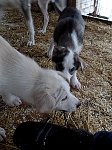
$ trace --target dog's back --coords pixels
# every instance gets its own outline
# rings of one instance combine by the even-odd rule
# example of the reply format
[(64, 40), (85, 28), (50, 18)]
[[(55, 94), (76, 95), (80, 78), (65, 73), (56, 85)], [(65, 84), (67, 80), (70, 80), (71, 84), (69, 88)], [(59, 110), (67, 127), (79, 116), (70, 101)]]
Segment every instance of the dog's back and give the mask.
[[(75, 8), (67, 7), (69, 8), (66, 8), (62, 11), (58, 20), (58, 23), (54, 31), (54, 41), (58, 46), (69, 47), (73, 49), (76, 49), (77, 45), (78, 43), (78, 45), (82, 45), (83, 41), (83, 40), (85, 25), (84, 21), (81, 14), (79, 10)], [(72, 33), (73, 35), (75, 37), (72, 37)]]
[(68, 128), (61, 126), (49, 123), (38, 122), (34, 122), (28, 121), (30, 122), (25, 122), (19, 125), (16, 130), (14, 134), (13, 139), (14, 143), (22, 150), (37, 150), (37, 149), (41, 150), (43, 149), (48, 150), (52, 150), (54, 145), (56, 149), (60, 149), (60, 147), (64, 147), (64, 146), (70, 149), (74, 147), (75, 148), (81, 150), (83, 149), (90, 150), (92, 142), (93, 142), (93, 136), (91, 133), (81, 129), (76, 129)]
[(68, 17), (80, 20), (82, 23), (83, 25), (83, 20), (81, 16), (81, 12), (76, 8), (72, 7), (68, 7), (64, 9), (60, 14), (60, 16), (58, 20), (64, 19)]
[(99, 131), (94, 134), (91, 133), (91, 132), (81, 129), (71, 128), (53, 124), (51, 123), (38, 122), (26, 121), (28, 122), (21, 123), (16, 129), (13, 136), (13, 140), (16, 146), (22, 150), (43, 150), (41, 149), (49, 150), (47, 149), (52, 150), (54, 146), (56, 150), (57, 149), (61, 149), (61, 147), (65, 147), (70, 149), (74, 149), (83, 150), (83, 149), (90, 150), (101, 150), (99, 149), (106, 150), (111, 150), (112, 148), (112, 132), (106, 131)]
[[(30, 58), (20, 53), (14, 48), (4, 39), (0, 36), (0, 94), (2, 94), (2, 91), (12, 91), (16, 93), (18, 92), (20, 94), (19, 96), (21, 95), (22, 91), (29, 87), (30, 90), (31, 84), (33, 87), (33, 82), (34, 76), (37, 76), (38, 70), (40, 68), (37, 63)], [(17, 86), (16, 87), (16, 88), (13, 87)], [(21, 80), (21, 84), (20, 82)], [(9, 85), (11, 86), (8, 86)]]
[[(17, 65), (15, 64), (19, 63), (19, 65), (23, 63), (25, 65), (24, 61), (25, 63), (25, 61), (30, 63), (34, 63), (34, 61), (30, 58), (20, 53), (13, 47), (1, 36), (0, 37), (0, 65), (6, 66), (4, 65), (8, 64), (7, 65), (10, 63), (14, 64), (12, 65)], [(36, 66), (37, 68), (37, 63)]]
[(76, 8), (71, 7), (67, 7), (61, 12), (59, 17), (58, 22), (55, 29), (53, 34), (53, 38), (51, 42), (51, 44), (48, 51), (48, 56), (51, 57), (52, 57), (52, 61), (55, 62), (55, 66), (56, 70), (62, 71), (67, 77), (70, 81), (70, 83), (72, 87), (77, 87), (75, 88), (80, 89), (81, 85), (77, 78), (76, 73), (79, 67), (84, 68), (84, 64), (82, 60), (82, 59), (79, 58), (79, 55), (82, 49), (83, 45), (84, 32), (85, 28), (85, 23), (80, 11)]

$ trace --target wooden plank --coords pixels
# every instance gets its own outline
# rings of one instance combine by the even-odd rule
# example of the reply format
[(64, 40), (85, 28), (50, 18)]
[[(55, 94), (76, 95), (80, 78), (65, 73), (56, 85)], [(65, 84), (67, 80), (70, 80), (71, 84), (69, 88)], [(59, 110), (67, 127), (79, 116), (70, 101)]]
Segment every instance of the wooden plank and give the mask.
[(107, 24), (112, 25), (112, 21), (105, 19), (101, 18), (88, 15), (82, 15), (86, 22), (86, 19), (89, 19), (95, 21), (100, 21)]
[(83, 15), (90, 14), (88, 13), (93, 13), (94, 9), (94, 0), (76, 0), (76, 7), (80, 10)]
[(67, 0), (67, 6), (74, 7), (76, 6), (76, 0)]

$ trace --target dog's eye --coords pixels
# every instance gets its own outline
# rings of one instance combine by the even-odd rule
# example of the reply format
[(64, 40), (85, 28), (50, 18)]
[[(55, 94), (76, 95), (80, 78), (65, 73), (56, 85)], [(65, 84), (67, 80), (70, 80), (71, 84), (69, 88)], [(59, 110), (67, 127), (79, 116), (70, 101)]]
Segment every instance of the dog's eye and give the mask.
[(69, 73), (72, 75), (73, 75), (75, 68), (74, 66), (73, 68), (69, 69)]
[(67, 95), (66, 97), (61, 100), (64, 101), (67, 99)]

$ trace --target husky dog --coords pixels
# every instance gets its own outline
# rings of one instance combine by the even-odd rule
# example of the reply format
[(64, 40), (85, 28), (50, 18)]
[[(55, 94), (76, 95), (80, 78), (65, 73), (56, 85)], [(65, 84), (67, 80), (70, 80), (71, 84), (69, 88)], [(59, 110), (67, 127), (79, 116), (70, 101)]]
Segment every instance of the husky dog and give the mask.
[(66, 6), (67, 0), (0, 0), (0, 9), (3, 8), (10, 7), (14, 7), (22, 11), (26, 20), (27, 25), (28, 27), (29, 35), (29, 39), (28, 44), (29, 46), (34, 45), (35, 45), (35, 41), (34, 36), (35, 34), (33, 22), (31, 11), (31, 3), (36, 2), (38, 2), (38, 4), (40, 8), (42, 13), (43, 13), (44, 17), (44, 24), (42, 30), (40, 30), (40, 32), (45, 33), (46, 31), (47, 26), (49, 21), (48, 8), (48, 4), (51, 2), (55, 4), (53, 5), (57, 5), (56, 6), (61, 12)]
[[(49, 113), (53, 111), (54, 110), (61, 110), (70, 112), (75, 111), (77, 107), (79, 107), (80, 103), (78, 99), (70, 92), (70, 87), (64, 74), (61, 72), (53, 70), (41, 68), (35, 61), (28, 57), (22, 54), (16, 50), (4, 39), (0, 36), (0, 95), (1, 95), (4, 102), (10, 106), (16, 106), (20, 105), (23, 101), (35, 107), (38, 112), (43, 113)], [(5, 133), (4, 129), (0, 128), (0, 140), (2, 140), (2, 137), (5, 137)]]
[(79, 67), (81, 67), (83, 70), (84, 64), (84, 63), (80, 57), (79, 56), (80, 53), (83, 45), (83, 40), (85, 27), (85, 23), (83, 19), (80, 11), (76, 8), (70, 7), (68, 7), (64, 9), (60, 14), (58, 22), (54, 31), (53, 37), (48, 51), (48, 56), (51, 57), (53, 62), (55, 62), (56, 68), (56, 70), (61, 71), (66, 75), (69, 80), (72, 87), (77, 87), (75, 88), (80, 89), (81, 85), (77, 78), (76, 74)]

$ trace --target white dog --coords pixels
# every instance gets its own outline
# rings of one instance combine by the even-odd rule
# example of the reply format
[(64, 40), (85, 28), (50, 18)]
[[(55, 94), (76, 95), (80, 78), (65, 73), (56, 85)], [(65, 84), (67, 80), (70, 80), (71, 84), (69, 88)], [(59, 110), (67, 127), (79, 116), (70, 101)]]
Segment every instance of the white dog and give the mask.
[(48, 4), (51, 2), (55, 4), (57, 8), (61, 11), (67, 6), (67, 0), (0, 0), (0, 9), (4, 7), (6, 8), (7, 7), (13, 7), (17, 8), (22, 11), (25, 17), (28, 28), (29, 34), (29, 39), (28, 44), (29, 46), (34, 45), (35, 45), (35, 41), (34, 36), (35, 35), (33, 21), (31, 11), (31, 3), (36, 2), (38, 2), (38, 4), (44, 16), (44, 22), (42, 30), (39, 32), (45, 33), (46, 31), (47, 26), (49, 21), (48, 8)]
[(54, 31), (53, 37), (50, 47), (48, 51), (48, 56), (51, 57), (52, 57), (52, 61), (55, 62), (56, 66), (56, 70), (61, 71), (67, 76), (70, 81), (70, 85), (71, 83), (72, 87), (77, 87), (75, 88), (80, 89), (81, 85), (77, 78), (76, 73), (79, 67), (81, 67), (83, 70), (84, 64), (84, 63), (80, 57), (79, 56), (80, 53), (83, 45), (83, 40), (85, 27), (85, 23), (82, 17), (81, 13), (78, 9), (70, 7), (66, 7), (60, 14), (60, 16), (58, 22)]
[[(72, 94), (70, 92), (70, 88), (68, 83), (66, 80), (66, 78), (63, 73), (54, 70), (50, 70), (39, 67), (39, 66), (35, 61), (28, 57), (20, 53), (10, 46), (8, 42), (6, 42), (0, 35), (0, 95), (2, 95), (3, 101), (4, 101), (10, 106), (17, 106), (21, 104), (21, 99), (25, 102), (34, 106), (38, 112), (47, 113), (52, 111), (53, 110), (61, 110), (71, 112), (75, 110), (80, 104), (79, 100)], [(4, 136), (5, 138), (5, 133), (4, 129), (0, 128), (0, 140), (2, 140)]]

